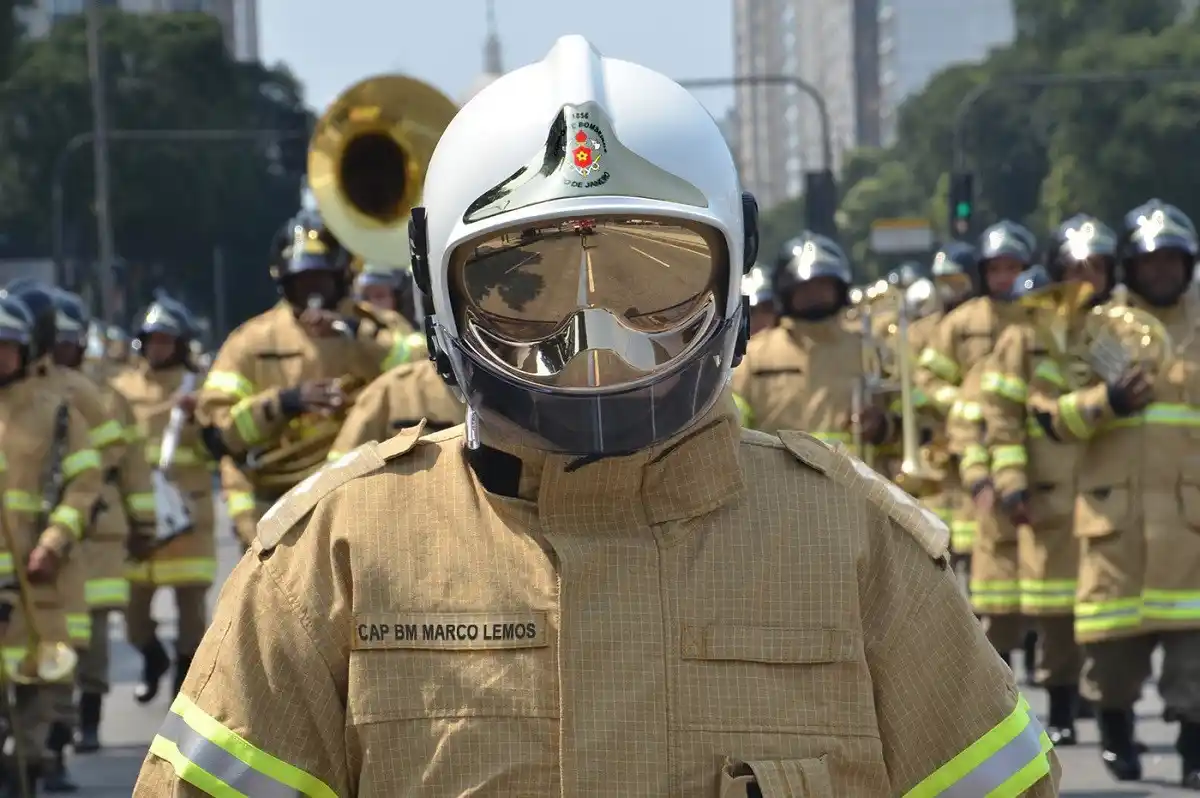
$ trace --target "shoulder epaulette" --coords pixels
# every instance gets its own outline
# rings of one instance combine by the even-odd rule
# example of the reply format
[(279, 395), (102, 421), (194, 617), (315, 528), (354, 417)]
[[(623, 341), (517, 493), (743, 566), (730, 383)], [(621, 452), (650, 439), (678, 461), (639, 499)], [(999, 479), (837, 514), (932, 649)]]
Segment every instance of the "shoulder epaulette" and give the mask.
[(832, 447), (817, 439), (799, 432), (780, 431), (780, 439), (792, 454), (805, 463), (821, 471), (835, 481), (857, 493), (861, 494), (915, 538), (921, 547), (934, 559), (948, 558), (951, 532), (944, 522), (907, 493), (840, 447)]
[(364, 444), (325, 466), (296, 485), (280, 498), (262, 517), (257, 526), (257, 540), (265, 552), (273, 549), (287, 532), (313, 510), (320, 501), (342, 485), (381, 468), (389, 461), (406, 454), (414, 448), (424, 428), (424, 420), (415, 426), (403, 429), (398, 434), (383, 442)]

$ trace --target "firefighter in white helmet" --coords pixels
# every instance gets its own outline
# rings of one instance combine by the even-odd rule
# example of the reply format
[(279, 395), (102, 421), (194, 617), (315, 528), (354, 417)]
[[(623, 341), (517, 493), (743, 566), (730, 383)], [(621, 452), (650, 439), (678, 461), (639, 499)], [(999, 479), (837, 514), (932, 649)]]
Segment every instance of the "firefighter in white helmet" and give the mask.
[(799, 785), (828, 795), (1055, 795), (1058, 768), (1041, 727), (991, 649), (947, 571), (947, 528), (849, 457), (800, 432), (780, 438), (739, 428), (727, 383), (748, 334), (740, 279), (756, 253), (756, 205), (739, 187), (735, 166), (717, 124), (691, 93), (658, 72), (600, 55), (580, 36), (561, 38), (544, 61), (500, 77), (463, 107), (438, 142), (412, 226), (414, 278), (427, 301), (430, 352), (470, 408), (466, 426), (422, 436), (421, 425), (353, 451), (289, 493), (263, 518), (253, 549), (230, 578), (195, 667), (151, 748), (134, 796), (254, 795), (709, 796), (788, 795)]

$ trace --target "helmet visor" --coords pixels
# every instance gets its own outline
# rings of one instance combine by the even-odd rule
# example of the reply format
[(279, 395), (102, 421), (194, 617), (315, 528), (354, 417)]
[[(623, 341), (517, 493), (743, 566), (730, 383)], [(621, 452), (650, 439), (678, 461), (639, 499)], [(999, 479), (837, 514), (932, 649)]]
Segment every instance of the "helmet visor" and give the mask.
[(559, 391), (593, 393), (598, 389), (633, 385), (659, 376), (709, 342), (714, 331), (723, 322), (729, 276), (729, 258), (723, 234), (711, 227), (682, 220), (604, 216), (592, 218), (551, 219), (492, 233), (456, 248), (449, 263), (452, 300), (461, 339), (485, 361), (493, 363), (520, 384)]

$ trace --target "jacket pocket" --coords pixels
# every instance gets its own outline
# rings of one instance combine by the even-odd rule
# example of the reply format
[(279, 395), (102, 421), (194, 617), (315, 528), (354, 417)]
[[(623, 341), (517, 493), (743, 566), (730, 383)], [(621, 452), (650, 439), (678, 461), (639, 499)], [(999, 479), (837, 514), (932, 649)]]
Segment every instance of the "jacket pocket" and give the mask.
[(833, 798), (834, 792), (831, 777), (826, 764), (826, 756), (818, 758), (745, 761), (729, 759), (723, 768), (721, 778), (720, 798), (826, 798)]
[(1102, 538), (1120, 531), (1128, 527), (1131, 520), (1132, 505), (1130, 487), (1126, 484), (1113, 485), (1081, 486), (1075, 505), (1075, 532), (1079, 538)]

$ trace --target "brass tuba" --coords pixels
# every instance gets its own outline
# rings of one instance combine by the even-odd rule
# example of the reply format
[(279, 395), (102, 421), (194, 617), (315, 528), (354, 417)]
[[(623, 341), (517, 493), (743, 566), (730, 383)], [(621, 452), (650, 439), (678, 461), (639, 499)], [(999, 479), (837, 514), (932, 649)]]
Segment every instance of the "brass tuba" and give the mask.
[(343, 91), (316, 124), (308, 154), (308, 184), (317, 208), (329, 229), (357, 258), (385, 265), (399, 266), (408, 262), (408, 223), (410, 210), (419, 203), (428, 166), (438, 140), (458, 110), (451, 100), (428, 84), (399, 74), (368, 78)]

